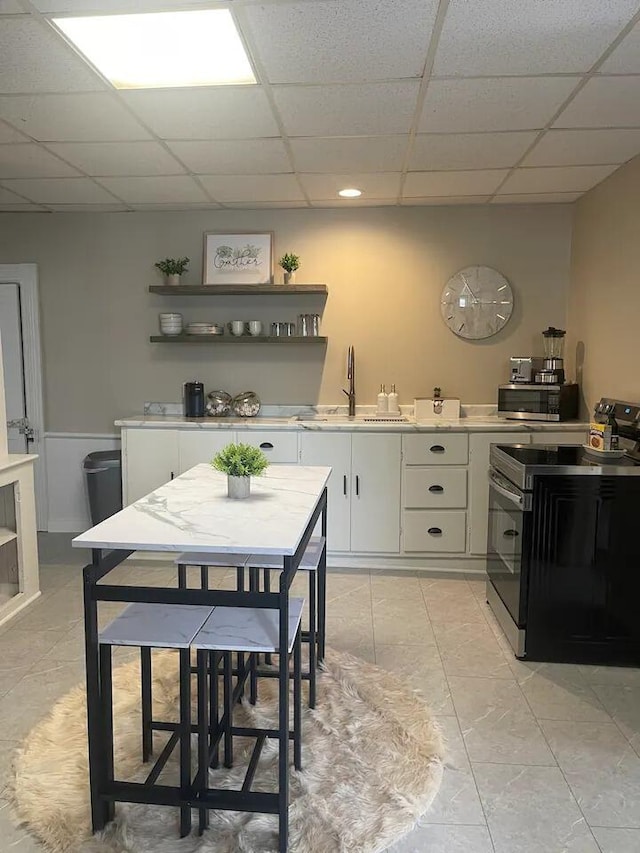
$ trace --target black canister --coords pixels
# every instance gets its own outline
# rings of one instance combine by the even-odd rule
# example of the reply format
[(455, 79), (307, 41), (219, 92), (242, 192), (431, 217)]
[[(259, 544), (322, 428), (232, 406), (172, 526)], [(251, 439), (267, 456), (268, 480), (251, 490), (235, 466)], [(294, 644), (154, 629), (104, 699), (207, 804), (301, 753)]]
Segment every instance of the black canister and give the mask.
[(198, 418), (205, 416), (205, 400), (204, 383), (200, 381), (184, 382), (184, 413), (185, 417)]

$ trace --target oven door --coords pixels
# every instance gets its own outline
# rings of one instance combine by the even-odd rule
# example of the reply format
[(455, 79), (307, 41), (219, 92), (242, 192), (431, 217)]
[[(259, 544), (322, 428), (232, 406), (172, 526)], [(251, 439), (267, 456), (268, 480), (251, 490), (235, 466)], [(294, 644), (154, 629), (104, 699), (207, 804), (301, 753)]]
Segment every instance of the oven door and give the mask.
[(498, 390), (498, 415), (508, 418), (516, 419), (550, 421), (559, 420), (557, 401), (558, 394), (557, 389), (552, 389), (548, 386), (540, 385), (513, 385), (500, 386)]
[(489, 473), (490, 488), (489, 493), (488, 545), (487, 556), (487, 572), (491, 583), (518, 628), (524, 629), (526, 625), (526, 608), (527, 584), (526, 569), (528, 554), (528, 541), (530, 537), (531, 494), (522, 491), (493, 468)]

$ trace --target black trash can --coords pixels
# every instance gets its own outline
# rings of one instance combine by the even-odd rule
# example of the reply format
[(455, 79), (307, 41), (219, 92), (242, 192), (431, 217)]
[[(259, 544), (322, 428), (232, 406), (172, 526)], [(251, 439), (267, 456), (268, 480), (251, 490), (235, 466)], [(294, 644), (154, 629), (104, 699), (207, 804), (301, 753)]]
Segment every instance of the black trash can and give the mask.
[(90, 511), (92, 524), (95, 525), (122, 509), (121, 460), (121, 452), (117, 450), (91, 452), (85, 457), (83, 467), (87, 483)]

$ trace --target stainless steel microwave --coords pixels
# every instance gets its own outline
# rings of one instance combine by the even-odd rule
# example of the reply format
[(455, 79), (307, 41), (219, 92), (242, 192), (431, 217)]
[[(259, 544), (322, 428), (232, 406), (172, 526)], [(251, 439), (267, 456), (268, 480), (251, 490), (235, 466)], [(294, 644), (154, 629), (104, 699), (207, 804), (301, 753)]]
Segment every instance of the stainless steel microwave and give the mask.
[(560, 385), (530, 384), (510, 384), (498, 386), (498, 416), (510, 419), (554, 422), (574, 419), (578, 417), (579, 405), (579, 386), (573, 382)]

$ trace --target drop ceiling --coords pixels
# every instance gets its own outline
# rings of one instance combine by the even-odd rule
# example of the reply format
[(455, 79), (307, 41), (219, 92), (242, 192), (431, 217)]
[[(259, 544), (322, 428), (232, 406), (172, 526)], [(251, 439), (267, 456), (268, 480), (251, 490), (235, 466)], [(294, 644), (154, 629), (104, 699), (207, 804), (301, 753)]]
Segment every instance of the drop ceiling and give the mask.
[[(0, 0), (0, 211), (139, 210), (211, 208), (300, 207), (571, 202), (640, 152), (640, 0), (261, 0), (230, 0), (226, 3), (143, 0)], [(50, 22), (57, 15), (222, 8), (230, 8), (250, 55), (258, 85), (117, 91), (83, 59)], [(362, 199), (342, 201), (336, 192), (347, 185), (361, 188)]]

